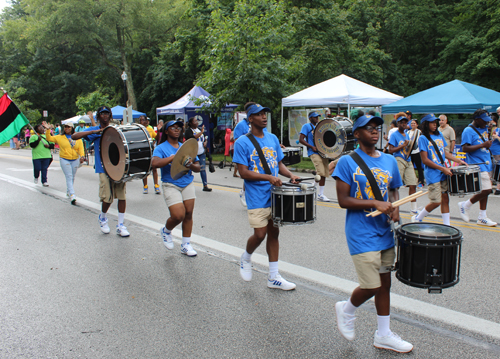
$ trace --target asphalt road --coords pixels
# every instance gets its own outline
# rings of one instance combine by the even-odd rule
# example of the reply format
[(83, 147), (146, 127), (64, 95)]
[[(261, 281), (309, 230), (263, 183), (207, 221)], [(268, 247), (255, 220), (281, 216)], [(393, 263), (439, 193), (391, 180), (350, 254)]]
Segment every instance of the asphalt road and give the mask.
[[(203, 192), (199, 175), (195, 174), (196, 198), (192, 243), (199, 255), (191, 259), (180, 254), (180, 232), (175, 230), (175, 249), (167, 252), (161, 241), (159, 230), (169, 214), (162, 197), (151, 193), (153, 178), (149, 178), (150, 194), (143, 196), (141, 180), (127, 183), (127, 211), (125, 222), (131, 234), (130, 238), (101, 234), (97, 220), (99, 211), (98, 180), (91, 167), (85, 166), (78, 170), (75, 186), (78, 202), (73, 207), (65, 197), (65, 181), (56, 156), (49, 170), (49, 188), (34, 184), (30, 150), (13, 151), (0, 146), (0, 195), (2, 200), (0, 222), (0, 304), (0, 358), (378, 358), (388, 358), (403, 355), (376, 349), (372, 346), (376, 320), (373, 302), (366, 303), (357, 313), (355, 342), (347, 342), (336, 330), (334, 302), (346, 299), (356, 284), (356, 275), (345, 244), (344, 225), (345, 212), (335, 201), (335, 182), (328, 178), (325, 193), (333, 202), (317, 204), (317, 221), (312, 225), (281, 227), (280, 273), (297, 284), (297, 289), (290, 292), (268, 289), (266, 285), (267, 263), (264, 246), (253, 256), (255, 271), (252, 282), (243, 282), (239, 275), (237, 262), (250, 233), (245, 209), (240, 205), (238, 193), (243, 181), (226, 168), (207, 175), (213, 192)], [(460, 283), (433, 295), (393, 279), (391, 329), (415, 345), (414, 351), (406, 356), (414, 358), (500, 358), (499, 249), (500, 228), (482, 228), (458, 219), (457, 197), (451, 197), (452, 223), (464, 233)], [(490, 196), (488, 215), (495, 221), (500, 221), (500, 197)], [(116, 208), (113, 204), (109, 217), (112, 230), (116, 223)], [(404, 221), (409, 222), (409, 204), (402, 207)], [(474, 205), (470, 218), (476, 218), (479, 209)], [(430, 222), (441, 222), (438, 214), (429, 218)], [(418, 206), (428, 203), (424, 196)]]

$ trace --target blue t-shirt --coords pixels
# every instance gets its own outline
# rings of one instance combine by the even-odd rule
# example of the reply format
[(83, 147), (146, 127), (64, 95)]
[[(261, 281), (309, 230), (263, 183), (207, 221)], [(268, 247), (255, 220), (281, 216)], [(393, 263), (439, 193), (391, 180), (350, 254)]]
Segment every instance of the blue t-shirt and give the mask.
[[(433, 144), (423, 135), (421, 135), (418, 141), (419, 148), (421, 152), (427, 152), (427, 156), (431, 161), (440, 166), (444, 166), (441, 162), (439, 157), (435, 150)], [(424, 165), (424, 176), (427, 184), (437, 183), (446, 180), (446, 175), (441, 171)], [(447, 145), (446, 141), (440, 131), (438, 135), (430, 134), (431, 139), (435, 142), (444, 161), (445, 159), (445, 148)]]
[[(481, 163), (487, 161), (491, 163), (487, 165), (483, 164), (479, 165), (481, 172), (490, 172), (492, 168), (490, 152), (487, 148), (481, 148), (473, 152), (466, 153), (466, 157), (465, 162), (469, 164)], [(462, 147), (464, 144), (475, 145), (481, 144), (484, 142), (481, 138), (474, 130), (470, 124), (469, 126), (465, 128), (462, 134)], [(476, 128), (486, 141), (488, 140), (488, 135), (487, 128)]]
[[(266, 174), (261, 164), (259, 156), (255, 147), (247, 136), (242, 136), (239, 140), (235, 142), (233, 162), (247, 166), (250, 171)], [(268, 181), (253, 181), (244, 179), (246, 193), (245, 196), (248, 209), (267, 208), (271, 206), (271, 190), (272, 184)], [(279, 163), (284, 156), (280, 146), (278, 138), (274, 134), (264, 131), (264, 138), (255, 137), (261, 148), (273, 176), (278, 176), (279, 170)]]
[(244, 119), (237, 124), (234, 130), (233, 136), (235, 140), (242, 136), (243, 135), (247, 134), (249, 131), (249, 122), (245, 119)]
[[(410, 141), (410, 138), (408, 133), (402, 134), (398, 130), (391, 134), (390, 141), (389, 139), (389, 144), (395, 147), (398, 147), (403, 144), (406, 140)], [(393, 153), (394, 158), (395, 157), (400, 157), (407, 161), (411, 160), (410, 156), (407, 150), (407, 148), (404, 148), (399, 151)]]
[[(493, 155), (500, 155), (500, 139), (497, 139), (493, 140), (490, 150)], [(500, 136), (500, 128), (496, 128), (494, 132), (497, 136)]]
[[(312, 146), (315, 146), (314, 141), (314, 132), (315, 126), (311, 123), (307, 123), (302, 126), (300, 133), (304, 135), (307, 143)], [(314, 152), (311, 148), (307, 147), (308, 154), (309, 158), (312, 154), (318, 154), (318, 152)]]
[[(383, 214), (375, 217), (366, 217), (366, 214), (374, 210), (374, 208), (370, 210), (357, 210), (347, 209), (346, 216), (345, 227), (346, 237), (350, 253), (352, 255), (373, 251), (385, 250), (394, 247), (394, 238), (389, 225), (387, 216)], [(385, 201), (389, 199), (389, 189), (397, 188), (403, 185), (399, 172), (396, 160), (393, 156), (381, 153), (379, 158), (374, 158), (369, 156), (358, 148), (356, 151), (373, 173)], [(336, 180), (340, 180), (346, 183), (350, 186), (350, 191), (349, 196), (359, 199), (375, 199), (370, 185), (366, 177), (351, 156), (347, 155), (341, 157), (332, 175)]]
[[(84, 139), (88, 141), (90, 142), (88, 143), (94, 143), (94, 147), (95, 167), (95, 173), (105, 173), (105, 171), (103, 167), (101, 162), (100, 151), (100, 146), (101, 134), (90, 134), (92, 135), (85, 136)], [(100, 126), (92, 126), (86, 129), (86, 131), (100, 130), (102, 126), (98, 125)]]
[[(193, 181), (194, 177), (191, 170), (177, 180), (173, 180), (170, 174), (171, 166), (171, 162), (169, 164), (161, 168), (161, 180), (166, 183), (170, 183), (179, 187), (183, 188), (190, 184)], [(181, 147), (182, 143), (179, 142), (179, 148), (174, 147), (167, 141), (166, 141), (156, 147), (153, 153), (154, 157), (162, 158), (166, 158), (177, 153), (178, 149)], [(193, 162), (199, 162), (198, 156)]]

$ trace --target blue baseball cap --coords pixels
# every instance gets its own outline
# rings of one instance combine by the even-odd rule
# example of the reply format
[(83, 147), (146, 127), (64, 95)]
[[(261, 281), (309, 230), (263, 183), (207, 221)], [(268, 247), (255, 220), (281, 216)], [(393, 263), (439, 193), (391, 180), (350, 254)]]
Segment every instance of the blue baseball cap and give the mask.
[(474, 118), (478, 118), (484, 120), (485, 122), (489, 122), (492, 121), (491, 116), (490, 118), (486, 112)]
[(318, 112), (313, 112), (311, 113), (310, 113), (308, 117), (309, 117), (309, 118), (320, 117), (320, 114), (316, 113)]
[(353, 132), (357, 129), (365, 126), (370, 122), (374, 120), (376, 121), (377, 126), (381, 126), (384, 122), (383, 119), (377, 116), (368, 115), (364, 115), (364, 116), (359, 117), (355, 122), (353, 126)]
[(440, 120), (433, 114), (428, 114), (422, 118), (421, 121), (422, 122), (428, 121), (429, 122), (433, 122), (437, 120)]
[(181, 121), (177, 119), (178, 120), (172, 120), (166, 123), (168, 124), (164, 125), (166, 126), (166, 130), (167, 129), (172, 126), (177, 124), (178, 125), (181, 127), (185, 126), (184, 125), (183, 121)]
[(256, 114), (262, 111), (271, 112), (271, 111), (269, 108), (261, 106), (260, 104), (254, 104), (247, 108), (246, 113), (247, 113), (247, 117), (250, 117), (251, 115)]
[(398, 122), (402, 120), (407, 120), (408, 122), (408, 118), (405, 116), (399, 116), (401, 117), (397, 118), (396, 122)]

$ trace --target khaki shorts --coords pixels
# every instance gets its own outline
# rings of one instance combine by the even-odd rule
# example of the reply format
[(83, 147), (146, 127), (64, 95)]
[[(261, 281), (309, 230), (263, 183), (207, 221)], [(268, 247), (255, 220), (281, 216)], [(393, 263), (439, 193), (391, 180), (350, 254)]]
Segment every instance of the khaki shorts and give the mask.
[(168, 183), (163, 182), (162, 187), (163, 191), (162, 191), (165, 202), (168, 208), (176, 204), (182, 203), (187, 200), (194, 199), (196, 198), (194, 185), (192, 182), (184, 188)]
[(414, 169), (413, 164), (411, 161), (406, 161), (402, 158), (400, 157), (396, 157), (397, 162), (399, 171), (404, 184), (408, 186), (415, 185), (416, 187), (417, 183), (417, 180)]
[(482, 191), (487, 190), (491, 190), (492, 188), (492, 184), (490, 176), (490, 173), (485, 171), (481, 171), (483, 172), (480, 172), (481, 183)]
[(266, 208), (261, 208), (251, 209), (247, 211), (248, 213), (248, 217), (251, 229), (252, 228), (263, 228), (268, 226), (269, 220), (271, 220), (272, 216), (271, 206)]
[(311, 154), (310, 158), (313, 163), (316, 170), (317, 174), (323, 177), (328, 177), (329, 175), (329, 160), (320, 156), (321, 155), (315, 154)]
[(381, 287), (380, 274), (391, 272), (391, 268), (395, 260), (395, 250), (394, 247), (389, 249), (381, 251), (375, 251), (362, 253), (351, 256), (358, 276), (358, 280), (360, 288), (365, 289), (373, 289)]
[(448, 184), (447, 180), (443, 180), (445, 181), (438, 182), (431, 184), (428, 185), (428, 197), (431, 203), (441, 203), (442, 199), (442, 193), (446, 193), (448, 190)]
[(122, 200), (126, 200), (126, 182), (118, 183), (110, 181), (108, 177), (105, 173), (99, 173), (99, 193), (100, 201), (107, 203), (112, 203), (114, 199)]

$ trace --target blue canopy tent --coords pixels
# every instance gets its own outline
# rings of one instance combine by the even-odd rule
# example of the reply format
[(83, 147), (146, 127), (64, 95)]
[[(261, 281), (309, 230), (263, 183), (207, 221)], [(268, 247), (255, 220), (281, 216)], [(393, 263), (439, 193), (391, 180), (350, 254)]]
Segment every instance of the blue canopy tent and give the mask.
[[(123, 118), (123, 111), (127, 109), (126, 108), (122, 106), (116, 106), (112, 108), (111, 108), (113, 119), (117, 119), (122, 120)], [(138, 118), (142, 115), (148, 116), (144, 113), (138, 111), (132, 110), (133, 117), (134, 119)]]
[(459, 113), (474, 113), (476, 109), (495, 110), (500, 104), (500, 92), (469, 83), (458, 80), (454, 80), (449, 82), (420, 92), (389, 104), (382, 106), (382, 113), (387, 114), (409, 111), (413, 113), (444, 113), (448, 114)]

